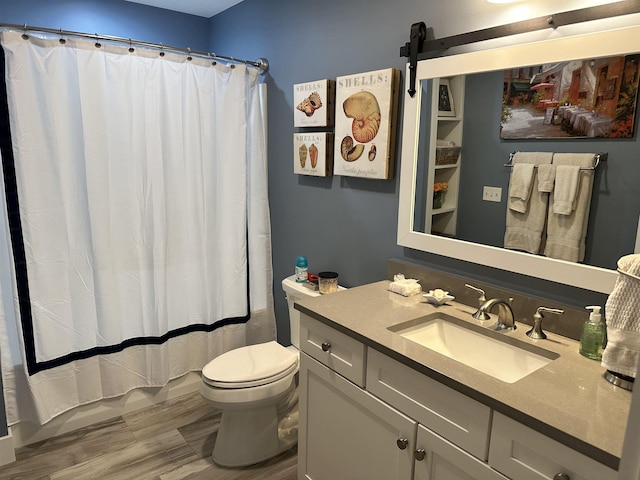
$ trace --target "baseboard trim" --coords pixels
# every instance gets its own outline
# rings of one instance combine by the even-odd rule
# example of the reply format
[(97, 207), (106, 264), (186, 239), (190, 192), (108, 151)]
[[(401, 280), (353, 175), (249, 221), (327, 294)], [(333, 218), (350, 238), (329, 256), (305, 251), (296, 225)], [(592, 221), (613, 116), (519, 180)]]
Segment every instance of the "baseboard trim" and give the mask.
[[(12, 438), (13, 448), (17, 448), (73, 431), (100, 422), (104, 421), (159, 403), (198, 391), (201, 380), (200, 372), (192, 372), (177, 379), (173, 380), (163, 388), (144, 388), (134, 390), (123, 396), (111, 399), (107, 399), (78, 407), (56, 417), (44, 425), (39, 425), (29, 422), (21, 422), (12, 426)], [(0, 462), (3, 457), (0, 450)]]
[(14, 440), (12, 434), (12, 429), (9, 427), (7, 436), (0, 437), (0, 466), (10, 463), (15, 461), (15, 449)]

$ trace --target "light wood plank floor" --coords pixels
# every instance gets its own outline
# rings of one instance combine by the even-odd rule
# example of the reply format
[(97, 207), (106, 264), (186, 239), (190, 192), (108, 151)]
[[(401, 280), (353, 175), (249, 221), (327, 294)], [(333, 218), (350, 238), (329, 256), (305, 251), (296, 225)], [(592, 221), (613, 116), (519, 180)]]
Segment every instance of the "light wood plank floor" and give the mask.
[(70, 433), (21, 448), (16, 452), (17, 462), (0, 467), (0, 480), (212, 480), (296, 480), (297, 453), (295, 448), (275, 458), (254, 466), (243, 468), (223, 468), (212, 463), (211, 455), (220, 418), (197, 392), (181, 397)]

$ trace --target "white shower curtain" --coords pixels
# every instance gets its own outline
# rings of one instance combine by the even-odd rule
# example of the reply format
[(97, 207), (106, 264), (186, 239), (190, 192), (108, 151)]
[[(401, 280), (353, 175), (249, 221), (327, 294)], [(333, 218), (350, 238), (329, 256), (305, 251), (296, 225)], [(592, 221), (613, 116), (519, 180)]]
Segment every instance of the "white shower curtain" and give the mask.
[(20, 33), (4, 31), (1, 40), (6, 60), (6, 86), (12, 147), (3, 151), (5, 165), (15, 167), (15, 176), (5, 167), (6, 221), (12, 275), (0, 283), (14, 292), (14, 305), (5, 304), (1, 332), (3, 375), (9, 424), (28, 419), (42, 423), (75, 406), (123, 394), (136, 387), (164, 385), (171, 379), (201, 368), (209, 360), (231, 348), (275, 338), (264, 130), (257, 70), (241, 65), (234, 67), (141, 48), (130, 53), (129, 48), (76, 39), (36, 38), (23, 39)]

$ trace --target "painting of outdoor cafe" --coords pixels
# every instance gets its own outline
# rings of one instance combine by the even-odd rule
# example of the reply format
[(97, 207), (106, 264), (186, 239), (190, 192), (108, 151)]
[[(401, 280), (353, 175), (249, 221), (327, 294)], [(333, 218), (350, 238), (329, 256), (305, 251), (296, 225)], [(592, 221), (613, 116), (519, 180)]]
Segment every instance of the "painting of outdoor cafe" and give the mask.
[(579, 60), (505, 70), (500, 128), (500, 138), (505, 139), (568, 138), (592, 138), (596, 137), (619, 138), (633, 138), (640, 70), (640, 54)]

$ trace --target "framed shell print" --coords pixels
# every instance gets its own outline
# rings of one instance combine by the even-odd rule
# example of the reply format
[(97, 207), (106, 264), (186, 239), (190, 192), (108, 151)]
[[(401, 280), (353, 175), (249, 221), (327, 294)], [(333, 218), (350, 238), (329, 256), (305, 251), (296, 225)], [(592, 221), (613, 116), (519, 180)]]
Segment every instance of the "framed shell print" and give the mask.
[(334, 175), (352, 176), (375, 179), (392, 179), (395, 148), (395, 137), (400, 71), (393, 68), (340, 77), (336, 78), (336, 109), (334, 159)]
[(307, 133), (293, 133), (293, 141), (294, 173), (299, 174), (324, 177), (331, 176), (333, 164), (332, 162), (333, 148), (333, 134), (328, 132), (311, 132)]
[(327, 79), (298, 84), (294, 84), (293, 88), (294, 102), (294, 127), (320, 127), (333, 126), (334, 116), (335, 81)]

